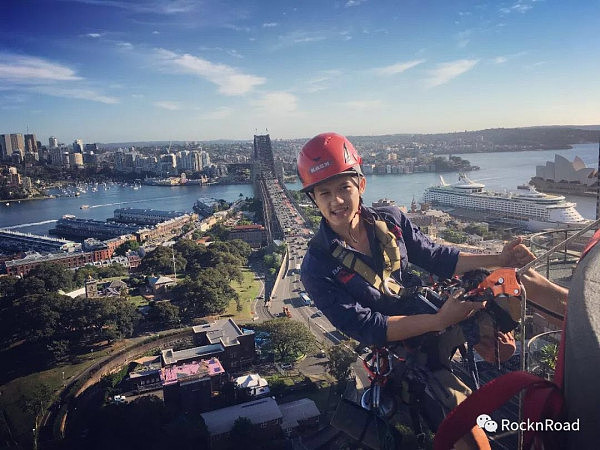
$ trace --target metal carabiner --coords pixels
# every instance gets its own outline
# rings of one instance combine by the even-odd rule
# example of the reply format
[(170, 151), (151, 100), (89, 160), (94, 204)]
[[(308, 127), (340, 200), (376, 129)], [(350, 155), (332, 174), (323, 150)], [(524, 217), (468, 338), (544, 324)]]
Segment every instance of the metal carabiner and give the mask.
[(394, 296), (398, 294), (396, 293), (395, 293), (390, 290), (388, 285), (389, 281), (393, 281), (392, 282), (397, 284), (397, 282), (390, 276), (385, 279), (384, 279), (382, 284), (383, 286), (384, 293), (389, 296)]

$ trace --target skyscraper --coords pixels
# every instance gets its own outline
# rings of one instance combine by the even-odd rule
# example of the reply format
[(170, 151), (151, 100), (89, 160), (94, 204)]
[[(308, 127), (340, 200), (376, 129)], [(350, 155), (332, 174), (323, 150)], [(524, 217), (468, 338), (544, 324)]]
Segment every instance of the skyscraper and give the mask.
[(84, 147), (83, 141), (80, 139), (78, 139), (73, 142), (73, 152), (78, 153), (83, 153)]
[(35, 134), (25, 134), (24, 137), (24, 144), (25, 144), (24, 148), (26, 153), (37, 153), (38, 149), (37, 146), (37, 142)]
[(9, 158), (12, 153), (12, 148), (10, 136), (9, 134), (1, 134), (0, 137), (0, 160), (3, 160)]
[(201, 152), (202, 158), (202, 168), (206, 168), (211, 165), (210, 161), (210, 157), (208, 153), (204, 151)]
[(22, 134), (18, 133), (16, 134), (10, 134), (10, 137), (12, 149), (13, 152), (18, 149), (24, 151), (25, 147), (24, 139)]
[(58, 146), (58, 140), (56, 137), (52, 136), (49, 139), (49, 148), (57, 148)]

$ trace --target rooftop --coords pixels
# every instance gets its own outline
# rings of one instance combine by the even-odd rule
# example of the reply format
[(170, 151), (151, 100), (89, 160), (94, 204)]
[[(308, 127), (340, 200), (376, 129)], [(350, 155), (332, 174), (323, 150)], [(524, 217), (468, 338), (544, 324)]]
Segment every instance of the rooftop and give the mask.
[(281, 420), (283, 416), (281, 411), (275, 400), (270, 397), (249, 402), (201, 414), (205, 422), (210, 435), (218, 435), (223, 434), (231, 430), (236, 420), (240, 417), (244, 417), (248, 419), (255, 425), (275, 420)]
[(224, 373), (224, 370), (220, 362), (217, 358), (212, 358), (208, 360), (195, 361), (172, 366), (162, 369), (162, 378), (165, 385), (171, 384), (191, 378), (202, 378), (208, 376), (208, 377)]
[(284, 430), (297, 427), (300, 421), (311, 419), (319, 416), (320, 412), (314, 401), (307, 398), (303, 398), (295, 401), (279, 405), (283, 418), (281, 426)]
[(235, 345), (239, 344), (238, 337), (247, 334), (253, 334), (253, 330), (243, 330), (231, 319), (220, 319), (213, 322), (206, 324), (194, 326), (193, 331), (194, 335), (201, 334), (206, 334), (206, 339), (212, 344), (221, 343), (225, 346)]
[(163, 350), (161, 353), (161, 357), (164, 365), (168, 365), (177, 364), (179, 360), (184, 360), (203, 357), (202, 356), (224, 351), (224, 347), (221, 343), (216, 344), (206, 345), (177, 351), (173, 351), (172, 349)]

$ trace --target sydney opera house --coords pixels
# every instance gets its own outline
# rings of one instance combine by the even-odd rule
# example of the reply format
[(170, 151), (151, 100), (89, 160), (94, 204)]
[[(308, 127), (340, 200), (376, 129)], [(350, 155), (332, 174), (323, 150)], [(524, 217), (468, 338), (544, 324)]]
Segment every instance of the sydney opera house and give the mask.
[(531, 179), (530, 184), (534, 185), (539, 191), (578, 195), (596, 196), (598, 175), (596, 169), (588, 167), (585, 164), (577, 155), (572, 163), (563, 156), (555, 155), (554, 161), (549, 161), (543, 166), (536, 166), (536, 176)]

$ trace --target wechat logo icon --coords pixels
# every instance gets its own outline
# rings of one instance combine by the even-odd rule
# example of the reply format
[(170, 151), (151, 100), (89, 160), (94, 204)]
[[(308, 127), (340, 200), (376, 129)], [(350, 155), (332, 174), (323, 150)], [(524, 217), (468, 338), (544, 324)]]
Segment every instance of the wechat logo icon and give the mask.
[(488, 432), (496, 432), (498, 428), (498, 423), (492, 419), (489, 415), (485, 414), (482, 414), (477, 417), (476, 422), (478, 426)]

